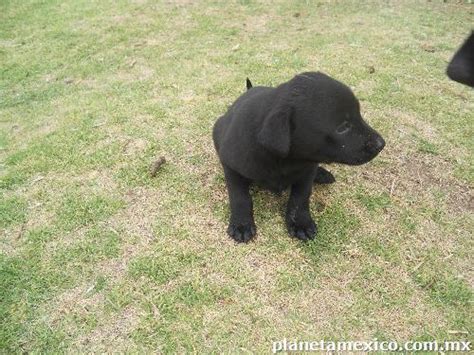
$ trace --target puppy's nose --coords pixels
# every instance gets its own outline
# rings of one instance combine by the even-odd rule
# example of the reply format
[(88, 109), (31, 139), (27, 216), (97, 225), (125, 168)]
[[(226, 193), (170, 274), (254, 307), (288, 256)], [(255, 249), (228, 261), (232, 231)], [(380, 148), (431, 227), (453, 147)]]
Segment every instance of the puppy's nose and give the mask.
[(385, 142), (383, 138), (381, 136), (377, 136), (375, 141), (375, 145), (376, 149), (378, 152), (382, 151), (385, 146)]
[(365, 147), (368, 152), (372, 154), (378, 154), (385, 146), (385, 142), (383, 138), (381, 136), (377, 135), (366, 143), (366, 147)]

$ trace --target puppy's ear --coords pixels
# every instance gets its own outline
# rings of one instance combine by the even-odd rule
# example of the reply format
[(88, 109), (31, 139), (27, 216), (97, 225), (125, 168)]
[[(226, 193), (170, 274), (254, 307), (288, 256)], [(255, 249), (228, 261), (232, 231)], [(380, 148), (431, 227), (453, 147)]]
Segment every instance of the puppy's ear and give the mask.
[(271, 110), (264, 120), (261, 128), (257, 135), (257, 139), (258, 143), (268, 150), (276, 154), (282, 158), (286, 157), (289, 154), (291, 137), (290, 138), (292, 108), (287, 104), (282, 104), (280, 103)]

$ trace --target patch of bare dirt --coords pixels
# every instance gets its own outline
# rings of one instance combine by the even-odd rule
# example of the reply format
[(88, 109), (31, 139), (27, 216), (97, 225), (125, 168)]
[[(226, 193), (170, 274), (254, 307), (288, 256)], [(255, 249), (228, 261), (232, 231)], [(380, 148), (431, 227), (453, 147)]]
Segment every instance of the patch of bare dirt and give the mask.
[(336, 170), (346, 170), (351, 169), (352, 173), (357, 179), (366, 180), (369, 185), (376, 185), (379, 191), (384, 191), (403, 205), (410, 204), (413, 199), (432, 204), (440, 203), (436, 195), (446, 195), (442, 199), (449, 211), (455, 213), (462, 213), (472, 211), (473, 205), (473, 188), (458, 180), (454, 175), (454, 166), (448, 161), (439, 157), (420, 153), (411, 148), (409, 144), (404, 146), (393, 142), (385, 148), (378, 159), (382, 159), (384, 163), (371, 164), (370, 169), (365, 169), (337, 166)]

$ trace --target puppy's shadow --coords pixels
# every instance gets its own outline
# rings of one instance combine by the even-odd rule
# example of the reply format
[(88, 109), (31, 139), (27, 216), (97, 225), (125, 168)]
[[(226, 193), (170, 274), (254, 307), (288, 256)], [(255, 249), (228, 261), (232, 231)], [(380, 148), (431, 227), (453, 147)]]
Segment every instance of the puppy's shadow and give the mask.
[[(358, 226), (358, 220), (348, 212), (343, 200), (332, 200), (326, 203), (331, 186), (315, 184), (310, 201), (311, 214), (317, 225), (318, 230), (315, 240), (304, 242), (290, 236), (286, 228), (285, 219), (286, 206), (289, 198), (289, 189), (279, 193), (272, 192), (256, 185), (252, 185), (250, 191), (252, 197), (255, 222), (257, 227), (256, 241), (261, 242), (276, 249), (289, 247), (289, 240), (293, 241), (292, 247), (300, 248), (314, 263), (321, 259), (328, 258), (342, 251), (348, 240)], [(230, 212), (224, 176), (219, 174), (212, 183), (215, 194), (212, 200), (212, 210), (215, 217), (227, 225), (230, 216)], [(223, 229), (222, 237), (229, 238)], [(269, 235), (262, 239), (262, 231)]]

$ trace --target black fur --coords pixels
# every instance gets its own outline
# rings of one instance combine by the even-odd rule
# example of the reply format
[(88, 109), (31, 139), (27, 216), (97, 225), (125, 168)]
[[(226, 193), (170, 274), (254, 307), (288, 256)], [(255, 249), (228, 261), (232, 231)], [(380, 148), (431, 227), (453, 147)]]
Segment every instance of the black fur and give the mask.
[(246, 86), (247, 90), (251, 89), (253, 86), (250, 80), (249, 79), (248, 77), (246, 80)]
[(223, 167), (229, 196), (231, 212), (228, 234), (238, 242), (247, 242), (257, 233), (253, 218), (252, 201), (249, 191), (250, 184), (255, 183), (273, 191), (281, 191), (291, 186), (291, 190), (286, 213), (286, 222), (289, 233), (302, 240), (313, 239), (316, 233), (316, 226), (310, 215), (309, 200), (313, 183), (330, 183), (334, 181), (332, 174), (317, 165), (321, 163), (340, 163), (352, 165), (364, 164), (374, 158), (383, 148), (385, 143), (381, 136), (364, 122), (359, 112), (359, 102), (348, 87), (322, 73), (308, 72), (299, 75), (275, 88), (267, 87), (253, 87), (237, 99), (224, 116), (220, 117), (215, 124), (213, 131), (214, 144)]
[(447, 75), (453, 80), (471, 87), (474, 87), (474, 31), (472, 31), (470, 36), (466, 40), (462, 46), (457, 51), (450, 62), (447, 69)]

